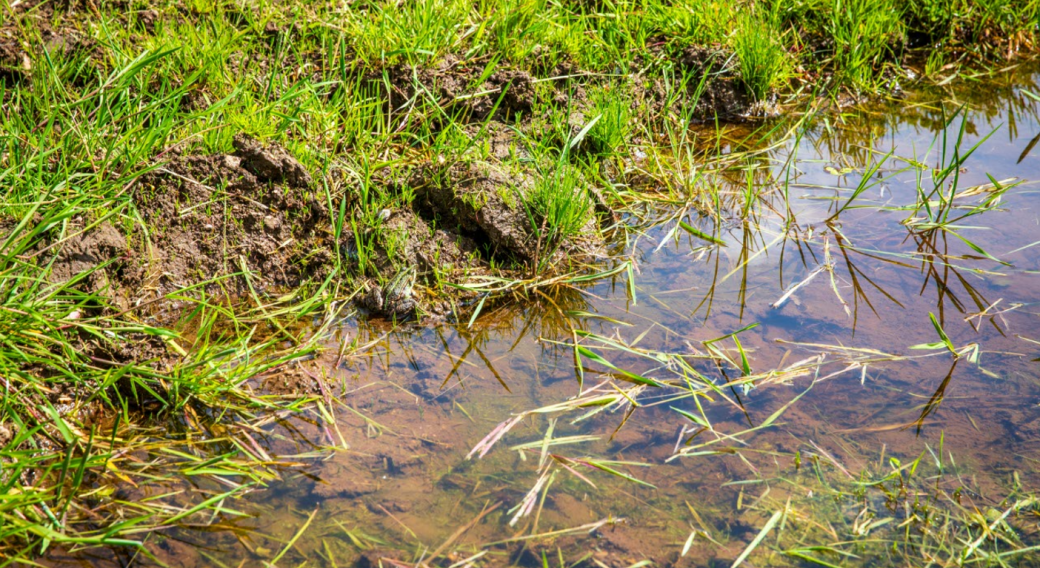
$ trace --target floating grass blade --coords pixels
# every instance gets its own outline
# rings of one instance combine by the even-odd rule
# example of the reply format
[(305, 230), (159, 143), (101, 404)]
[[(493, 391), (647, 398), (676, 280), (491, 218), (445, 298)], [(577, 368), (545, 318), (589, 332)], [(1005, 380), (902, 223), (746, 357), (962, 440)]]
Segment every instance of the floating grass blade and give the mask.
[(951, 352), (955, 358), (960, 357), (954, 345), (938, 321), (934, 314), (930, 312), (929, 315), (930, 320), (941, 340), (943, 345)]
[(690, 234), (703, 240), (722, 246), (727, 246), (723, 240), (703, 232), (697, 229), (691, 225), (685, 222), (680, 220), (677, 225)]

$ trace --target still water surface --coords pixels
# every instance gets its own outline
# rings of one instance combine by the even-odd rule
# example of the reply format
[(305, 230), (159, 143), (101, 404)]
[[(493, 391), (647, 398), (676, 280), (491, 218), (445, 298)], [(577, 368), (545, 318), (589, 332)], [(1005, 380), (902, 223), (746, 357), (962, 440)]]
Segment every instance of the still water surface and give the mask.
[[(723, 185), (721, 247), (676, 229), (679, 204), (636, 207), (615, 243), (613, 265), (629, 259), (634, 269), (588, 286), (547, 289), (527, 301), (487, 308), (475, 323), (391, 330), (384, 325), (347, 321), (309, 372), (327, 375), (334, 385), (334, 425), (315, 410), (300, 416), (271, 417), (250, 432), (265, 452), (297, 463), (263, 489), (227, 505), (246, 515), (228, 515), (207, 531), (186, 527), (158, 547), (160, 560), (174, 566), (247, 566), (276, 561), (278, 566), (453, 565), (549, 565), (629, 566), (648, 559), (656, 565), (731, 566), (767, 525), (769, 533), (744, 561), (748, 565), (860, 565), (948, 564), (968, 543), (944, 536), (945, 521), (960, 522), (974, 512), (990, 520), (1017, 498), (1040, 490), (1040, 185), (1040, 126), (1037, 75), (1022, 73), (1001, 79), (818, 116), (796, 137), (755, 142), (772, 150), (746, 157), (741, 168), (697, 183)], [(958, 170), (955, 220), (994, 193), (992, 180), (1012, 185), (989, 211), (954, 222), (949, 230), (927, 230), (914, 206), (942, 162), (944, 119), (967, 102), (964, 138), (957, 145), (960, 117), (947, 128), (946, 161), (990, 136)], [(582, 388), (586, 398), (611, 395), (615, 404), (523, 414), (481, 459), (467, 454), (510, 417), (573, 400)], [(999, 546), (1008, 551), (1040, 542), (1037, 523), (1014, 514), (1017, 533)], [(132, 558), (90, 553), (73, 558), (53, 557), (52, 564), (124, 564)], [(722, 144), (723, 152), (747, 151), (746, 129), (733, 127)], [(354, 339), (369, 346), (358, 354), (338, 359), (336, 345)], [(711, 234), (713, 220), (688, 214), (684, 221)], [(670, 389), (634, 388), (642, 377), (669, 383)], [(912, 481), (871, 485), (896, 470)], [(1003, 560), (1019, 566), (1038, 561), (1024, 553)], [(585, 348), (580, 372), (575, 363), (575, 340)], [(961, 356), (954, 358), (939, 335), (938, 325)], [(752, 223), (737, 221), (742, 207), (751, 207)], [(867, 174), (866, 190), (848, 202)], [(899, 469), (923, 455), (918, 469)]]

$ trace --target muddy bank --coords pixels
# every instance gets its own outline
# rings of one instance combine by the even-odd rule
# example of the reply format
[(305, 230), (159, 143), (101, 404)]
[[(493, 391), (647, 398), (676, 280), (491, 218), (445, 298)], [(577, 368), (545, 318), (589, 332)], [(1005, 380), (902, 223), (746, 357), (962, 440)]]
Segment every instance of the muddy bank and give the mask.
[(327, 218), (326, 204), (313, 193), (311, 176), (280, 146), (263, 146), (251, 138), (240, 136), (235, 139), (236, 152), (225, 155), (176, 157), (137, 179), (125, 211), (138, 222), (128, 225), (78, 219), (66, 234), (52, 234), (48, 246), (56, 249), (56, 259), (48, 278), (55, 284), (69, 282), (124, 312), (177, 291), (194, 287), (240, 294), (277, 285), (292, 285), (328, 272), (332, 259), (329, 240), (320, 228)]
[[(54, 284), (66, 282), (111, 304), (113, 310), (128, 311), (149, 304), (148, 313), (160, 319), (165, 296), (193, 290), (240, 296), (315, 283), (330, 277), (356, 283), (366, 292), (356, 297), (359, 306), (376, 315), (409, 320), (446, 314), (454, 297), (446, 285), (460, 284), (476, 275), (525, 271), (548, 246), (535, 236), (522, 200), (534, 182), (530, 173), (489, 163), (421, 164), (410, 169), (403, 179), (383, 179), (388, 191), (414, 193), (411, 204), (370, 213), (350, 186), (342, 196), (331, 196), (285, 148), (238, 134), (232, 153), (203, 156), (179, 155), (157, 165), (134, 185), (125, 213), (137, 223), (126, 224), (78, 219), (65, 234), (52, 233), (48, 244), (57, 256), (49, 277)], [(557, 254), (562, 262), (586, 256), (599, 245), (596, 217), (590, 211), (588, 236), (562, 245)], [(402, 305), (391, 305), (381, 292), (403, 273), (409, 271), (407, 289), (397, 291)], [(334, 215), (342, 198), (348, 215), (337, 242)], [(455, 291), (455, 301), (466, 295)]]
[(303, 279), (326, 275), (332, 263), (331, 243), (322, 228), (328, 217), (327, 202), (314, 192), (312, 176), (285, 149), (275, 145), (265, 146), (248, 137), (240, 135), (234, 139), (235, 152), (227, 155), (178, 157), (145, 177), (136, 189), (132, 206), (141, 214), (145, 226), (139, 228), (132, 242), (140, 260), (137, 265), (139, 281), (125, 281), (132, 287), (140, 282), (138, 291), (163, 295), (175, 290), (238, 274), (228, 285), (238, 294), (250, 287), (262, 290), (270, 286), (299, 284)]

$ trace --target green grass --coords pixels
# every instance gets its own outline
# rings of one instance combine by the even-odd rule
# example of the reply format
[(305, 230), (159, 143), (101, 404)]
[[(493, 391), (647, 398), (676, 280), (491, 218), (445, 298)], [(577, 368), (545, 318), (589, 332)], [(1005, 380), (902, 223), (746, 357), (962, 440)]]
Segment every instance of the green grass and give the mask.
[(905, 40), (902, 11), (892, 0), (833, 0), (830, 13), (823, 27), (834, 43), (832, 59), (839, 82), (848, 84), (858, 90), (871, 91), (881, 78), (878, 72), (883, 72), (887, 63), (894, 61)]
[(1035, 41), (1036, 21), (1040, 14), (1040, 3), (1035, 0), (957, 0), (950, 2), (941, 2), (933, 0), (925, 0), (918, 2), (907, 2), (904, 9), (912, 27), (943, 43), (959, 45), (970, 51), (983, 51), (994, 48), (1013, 51), (1019, 48), (1021, 43)]
[[(522, 207), (538, 245), (534, 271), (575, 283), (619, 275), (620, 270), (547, 262), (570, 241), (577, 240), (594, 217), (589, 187), (600, 189), (620, 208), (639, 199), (684, 206), (674, 225), (715, 246), (721, 241), (682, 220), (696, 209), (718, 219), (728, 209), (751, 215), (759, 198), (749, 190), (742, 205), (726, 202), (713, 175), (724, 166), (713, 150), (723, 139), (697, 139), (689, 123), (715, 119), (713, 109), (698, 109), (699, 96), (716, 80), (737, 83), (754, 100), (800, 92), (823, 76), (826, 96), (848, 90), (874, 94), (915, 57), (906, 38), (921, 33), (938, 42), (936, 58), (999, 67), (1011, 55), (1035, 56), (1040, 0), (959, 0), (953, 3), (900, 0), (693, 1), (631, 0), (576, 2), (541, 0), (302, 2), (244, 7), (231, 1), (122, 5), (101, 1), (96, 12), (57, 2), (0, 9), (6, 49), (16, 56), (0, 62), (0, 369), (4, 384), (0, 423), (15, 433), (0, 450), (0, 554), (28, 559), (55, 544), (134, 545), (150, 530), (218, 506), (204, 497), (178, 511), (143, 505), (127, 523), (121, 507), (104, 489), (131, 479), (165, 479), (185, 461), (127, 472), (115, 465), (127, 451), (151, 444), (137, 428), (148, 418), (230, 410), (245, 416), (274, 408), (297, 410), (313, 399), (287, 401), (245, 388), (248, 382), (318, 348), (328, 327), (368, 279), (386, 279), (380, 253), (399, 269), (404, 236), (381, 229), (383, 212), (413, 209), (418, 201), (410, 177), (428, 166), (482, 161), (530, 176), (534, 182), (515, 195), (499, 195)], [(146, 250), (148, 189), (140, 182), (176, 156), (230, 152), (232, 137), (242, 132), (284, 145), (318, 180), (307, 196), (326, 206), (329, 217), (318, 222), (334, 249), (326, 276), (279, 296), (242, 274), (199, 275), (198, 281), (148, 305), (122, 304), (113, 297), (107, 271), (120, 270), (120, 258), (86, 269), (67, 281), (55, 277), (55, 266), (77, 235), (109, 223), (127, 237), (127, 249)], [(197, 474), (219, 488), (228, 479), (261, 484), (267, 477), (245, 442), (228, 435), (227, 468)], [(491, 257), (485, 286), (468, 290), (502, 296), (544, 284), (521, 268)], [(418, 285), (431, 295), (470, 300), (461, 276), (435, 269)], [(102, 409), (118, 426), (93, 429), (63, 405), (66, 398)], [(528, 101), (490, 81), (499, 71), (530, 73)], [(128, 345), (154, 345), (157, 355), (112, 362), (113, 354)], [(693, 47), (715, 53), (710, 75), (683, 56)], [(152, 315), (176, 302), (176, 318), (162, 323)], [(624, 166), (642, 147), (651, 153), (638, 169)], [(228, 188), (217, 188), (211, 208), (228, 201)], [(51, 42), (42, 25), (75, 40)], [(319, 330), (302, 333), (299, 326), (318, 320)]]
[(786, 80), (786, 72), (789, 61), (780, 36), (780, 29), (774, 24), (775, 17), (760, 18), (749, 14), (744, 14), (739, 18), (733, 37), (733, 49), (740, 62), (740, 77), (750, 95), (757, 101), (762, 101)]
[(606, 88), (599, 90), (592, 95), (592, 108), (589, 112), (592, 117), (598, 116), (599, 118), (589, 131), (584, 139), (590, 151), (602, 157), (607, 157), (625, 152), (634, 130), (632, 102), (625, 89), (616, 86), (612, 88)]
[(572, 168), (562, 164), (541, 174), (534, 184), (534, 188), (522, 198), (531, 218), (532, 227), (540, 240), (549, 248), (556, 248), (562, 241), (575, 237), (590, 220), (592, 212), (592, 203), (587, 190)]

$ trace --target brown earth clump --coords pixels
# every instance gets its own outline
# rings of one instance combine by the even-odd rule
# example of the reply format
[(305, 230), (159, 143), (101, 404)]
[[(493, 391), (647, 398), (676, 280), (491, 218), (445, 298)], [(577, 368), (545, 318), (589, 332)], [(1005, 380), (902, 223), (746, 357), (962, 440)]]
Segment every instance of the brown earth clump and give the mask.
[[(432, 285), (439, 280), (462, 282), (470, 275), (483, 273), (487, 268), (477, 244), (474, 240), (453, 230), (433, 225), (408, 208), (387, 210), (374, 245), (373, 256), (370, 260), (378, 273), (378, 277), (366, 281), (367, 293), (360, 298), (359, 305), (371, 315), (401, 320), (415, 315), (416, 308), (421, 308), (426, 315), (435, 319), (448, 313), (451, 307), (442, 298), (428, 297), (416, 293), (395, 305), (383, 301), (383, 290), (379, 280), (385, 281), (407, 268), (414, 269), (417, 281)], [(346, 248), (356, 252), (355, 236), (351, 235), (346, 238)]]
[(88, 293), (102, 293), (116, 286), (122, 286), (123, 282), (113, 282), (115, 271), (101, 269), (88, 272), (93, 268), (102, 267), (127, 257), (129, 253), (126, 238), (108, 222), (104, 222), (95, 228), (66, 240), (53, 265), (50, 277), (51, 281), (56, 283), (69, 281), (82, 273), (86, 274), (80, 284), (80, 289)]
[(441, 226), (454, 227), (461, 235), (468, 236), (484, 248), (486, 258), (503, 258), (527, 263), (534, 260), (537, 246), (530, 229), (530, 222), (523, 207), (518, 201), (520, 195), (530, 190), (531, 180), (521, 172), (507, 172), (488, 163), (472, 162), (452, 164), (442, 168), (429, 163), (415, 170), (409, 183), (416, 191), (415, 207), (419, 214)]
[(231, 287), (235, 291), (245, 291), (246, 279), (256, 288), (297, 285), (307, 278), (324, 276), (334, 262), (330, 235), (322, 228), (327, 226), (328, 214), (326, 204), (311, 188), (312, 180), (304, 167), (279, 145), (264, 146), (248, 136), (240, 135), (235, 138), (236, 153), (225, 155), (178, 157), (145, 178), (135, 192), (135, 205), (141, 214), (148, 232), (136, 235), (140, 265), (145, 270), (143, 290), (163, 294), (174, 290), (238, 273), (242, 274)]
[(29, 55), (23, 50), (17, 38), (13, 37), (10, 29), (2, 29), (0, 33), (0, 82), (12, 86), (27, 77), (32, 65)]
[[(392, 90), (388, 102), (393, 108), (397, 108), (418, 97), (433, 95), (440, 106), (450, 115), (464, 111), (471, 120), (481, 121), (493, 115), (497, 119), (504, 119), (530, 113), (536, 102), (535, 78), (525, 71), (501, 67), (482, 80), (484, 71), (482, 67), (468, 65), (462, 58), (448, 54), (433, 67), (416, 67), (405, 64), (393, 66), (386, 70)], [(377, 83), (382, 90), (383, 82), (382, 73), (368, 75), (365, 81)]]
[(687, 82), (683, 85), (666, 85), (662, 79), (655, 80), (644, 94), (650, 99), (655, 110), (662, 111), (670, 89), (683, 87), (684, 91), (677, 101), (682, 102), (691, 100), (699, 95), (694, 112), (695, 118), (703, 120), (713, 120), (717, 117), (723, 120), (740, 120), (752, 110), (753, 102), (740, 79), (737, 69), (737, 57), (730, 49), (719, 46), (692, 46), (683, 50), (673, 61), (676, 68), (689, 74)]
[[(409, 209), (386, 210), (375, 244), (374, 257), (369, 259), (383, 280), (409, 267), (414, 268), (418, 279), (431, 285), (445, 281), (460, 283), (475, 275), (488, 274), (493, 263), (500, 270), (520, 270), (532, 266), (547, 246), (535, 237), (527, 211), (521, 201), (523, 193), (531, 190), (534, 180), (524, 170), (511, 170), (490, 162), (470, 161), (439, 165), (429, 162), (416, 166), (404, 179), (384, 180), (387, 185), (399, 190), (406, 188), (416, 196)], [(561, 245), (552, 262), (576, 261), (601, 252), (602, 240), (594, 228), (599, 221), (593, 211), (600, 212), (604, 203), (602, 195), (588, 185), (594, 209), (589, 212), (589, 230), (583, 238)], [(384, 302), (381, 284), (373, 280), (368, 282), (369, 292), (379, 292), (363, 296), (362, 307), (374, 314), (400, 320), (412, 313), (411, 303), (400, 311)], [(426, 314), (436, 317), (447, 314), (450, 307), (439, 298), (415, 298)], [(346, 237), (347, 251), (357, 251), (356, 236)]]

